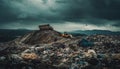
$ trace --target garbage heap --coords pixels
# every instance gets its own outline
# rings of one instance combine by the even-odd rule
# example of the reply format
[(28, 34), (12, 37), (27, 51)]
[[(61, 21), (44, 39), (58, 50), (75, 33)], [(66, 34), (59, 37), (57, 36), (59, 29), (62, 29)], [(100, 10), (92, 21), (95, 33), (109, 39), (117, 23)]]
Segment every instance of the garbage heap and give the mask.
[[(98, 35), (96, 36), (92, 36), (80, 37), (66, 38), (59, 36), (62, 34), (58, 32), (57, 32), (50, 28), (50, 29), (45, 30), (45, 28), (42, 28), (42, 30), (35, 31), (24, 36), (16, 39), (16, 40), (6, 43), (1, 43), (0, 46), (0, 69), (106, 69), (120, 69), (120, 51), (119, 53), (120, 45), (120, 41), (116, 39), (114, 42), (111, 42), (112, 47), (100, 41), (106, 40), (105, 41), (109, 39), (105, 37), (100, 40), (97, 40)], [(94, 41), (94, 45), (92, 46), (82, 46), (83, 44), (86, 45), (86, 44), (80, 42), (83, 42), (82, 38), (86, 39), (85, 43), (91, 41), (89, 42)], [(115, 48), (116, 49), (117, 47), (118, 51), (116, 52), (113, 50), (111, 50)], [(58, 39), (53, 39), (53, 38), (57, 38)], [(114, 36), (110, 38), (114, 38)], [(93, 38), (90, 37), (95, 37)], [(108, 42), (109, 44), (109, 41)]]

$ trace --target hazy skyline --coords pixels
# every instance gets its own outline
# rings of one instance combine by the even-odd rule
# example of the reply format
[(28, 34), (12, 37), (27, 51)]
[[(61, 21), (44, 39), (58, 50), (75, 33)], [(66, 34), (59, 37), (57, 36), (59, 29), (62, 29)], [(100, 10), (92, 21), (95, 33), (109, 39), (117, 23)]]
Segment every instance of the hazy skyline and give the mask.
[(0, 29), (37, 29), (37, 26), (41, 24), (51, 24), (56, 30), (60, 31), (64, 31), (81, 30), (89, 30), (96, 29), (103, 30), (120, 31), (120, 0), (0, 0)]

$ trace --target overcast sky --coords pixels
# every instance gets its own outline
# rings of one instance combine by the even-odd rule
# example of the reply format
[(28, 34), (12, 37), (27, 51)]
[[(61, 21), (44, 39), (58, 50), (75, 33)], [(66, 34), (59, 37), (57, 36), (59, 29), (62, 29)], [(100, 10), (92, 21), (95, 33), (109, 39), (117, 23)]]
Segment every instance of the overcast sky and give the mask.
[(64, 31), (81, 30), (91, 30), (96, 29), (103, 30), (120, 31), (120, 0), (0, 0), (0, 29), (38, 29), (38, 27), (36, 26), (43, 24), (51, 24), (56, 30), (60, 31)]

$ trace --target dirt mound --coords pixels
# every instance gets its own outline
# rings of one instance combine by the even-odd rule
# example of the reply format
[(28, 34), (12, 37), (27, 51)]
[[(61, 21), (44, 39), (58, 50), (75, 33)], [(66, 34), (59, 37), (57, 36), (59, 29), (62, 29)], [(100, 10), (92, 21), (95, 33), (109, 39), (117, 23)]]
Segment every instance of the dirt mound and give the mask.
[(47, 44), (53, 42), (55, 42), (63, 38), (62, 36), (61, 38), (61, 33), (58, 32), (50, 28), (52, 28), (52, 27), (48, 25), (43, 25), (39, 26), (40, 30), (34, 31), (30, 33), (29, 33), (26, 35), (18, 39), (18, 43), (19, 42), (31, 45), (38, 44)]

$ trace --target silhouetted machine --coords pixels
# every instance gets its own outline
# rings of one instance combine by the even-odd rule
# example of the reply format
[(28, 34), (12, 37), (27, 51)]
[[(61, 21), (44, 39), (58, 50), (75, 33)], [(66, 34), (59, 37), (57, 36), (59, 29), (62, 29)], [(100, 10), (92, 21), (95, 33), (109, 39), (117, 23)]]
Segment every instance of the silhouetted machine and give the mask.
[(42, 30), (53, 30), (53, 28), (48, 24), (44, 25), (39, 25), (39, 29)]

